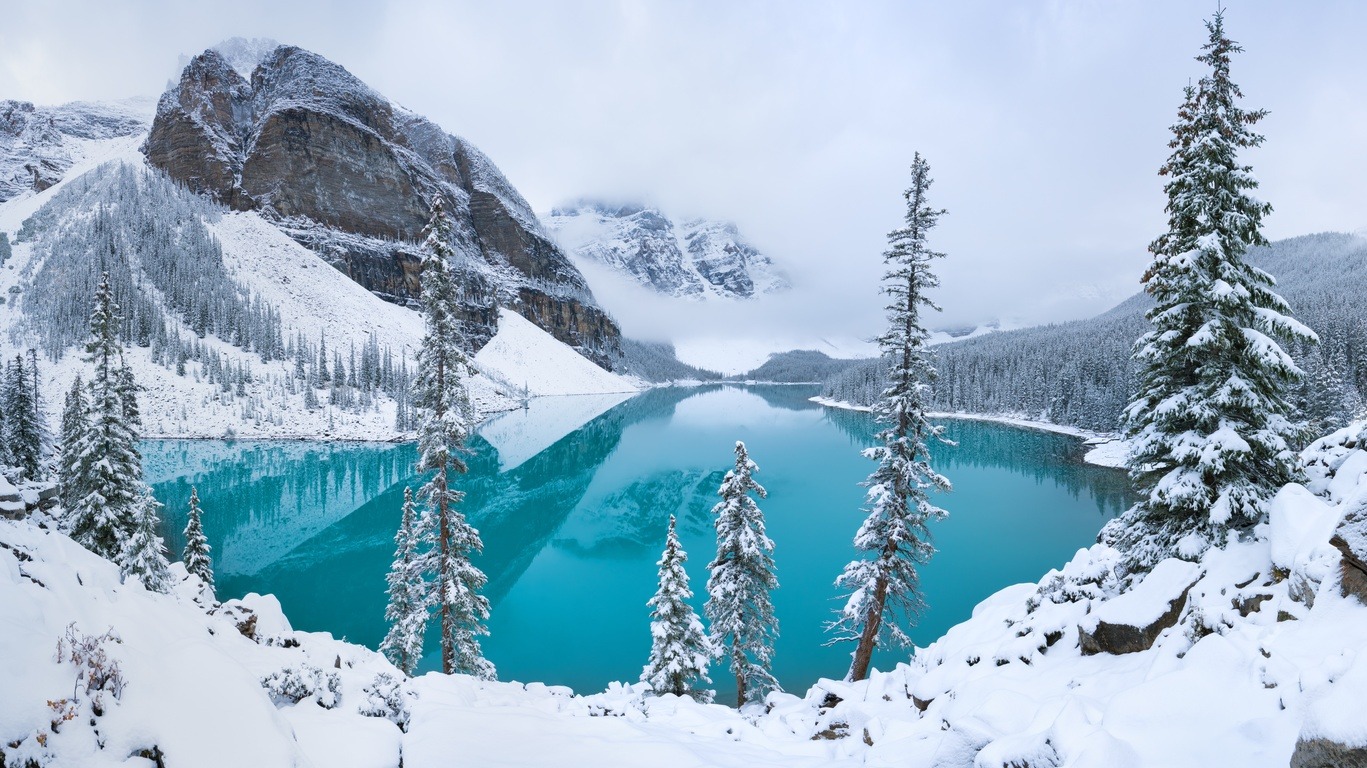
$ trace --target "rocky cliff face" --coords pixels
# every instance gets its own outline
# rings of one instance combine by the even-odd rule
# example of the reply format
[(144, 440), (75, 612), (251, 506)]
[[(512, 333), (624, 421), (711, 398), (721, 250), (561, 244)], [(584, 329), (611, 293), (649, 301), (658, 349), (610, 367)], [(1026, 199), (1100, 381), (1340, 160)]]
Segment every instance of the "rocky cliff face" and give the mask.
[(30, 191), (41, 191), (60, 181), (69, 169), (82, 155), (82, 142), (129, 136), (146, 130), (150, 115), (146, 105), (136, 102), (104, 103), (73, 103), (56, 107), (39, 107), (24, 101), (0, 100), (0, 203)]
[(419, 241), (433, 193), (445, 195), (453, 220), (468, 335), (477, 349), (495, 332), (498, 306), (509, 306), (600, 364), (609, 366), (620, 356), (620, 333), (614, 322), (597, 306), (582, 275), (546, 234), (525, 201), (483, 153), (424, 118), (397, 107), (336, 64), (300, 48), (280, 45), (265, 55), (246, 80), (240, 55), (231, 62), (213, 48), (189, 61), (178, 84), (163, 94), (144, 150), (150, 163), (192, 188), (237, 209), (258, 211), (353, 279), (384, 298), (401, 303), (417, 300)]
[(618, 206), (589, 201), (555, 209), (545, 219), (547, 228), (574, 257), (606, 265), (665, 295), (697, 299), (717, 297), (747, 299), (790, 288), (786, 278), (766, 256), (742, 239), (734, 223), (701, 219), (686, 220), (676, 223), (656, 208), (634, 205)]

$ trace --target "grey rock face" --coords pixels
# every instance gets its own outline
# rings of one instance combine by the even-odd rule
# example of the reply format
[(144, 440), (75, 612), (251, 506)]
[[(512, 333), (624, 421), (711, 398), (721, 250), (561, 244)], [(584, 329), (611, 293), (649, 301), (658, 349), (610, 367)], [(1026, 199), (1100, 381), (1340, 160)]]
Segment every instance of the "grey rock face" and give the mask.
[(734, 223), (697, 219), (677, 223), (655, 208), (634, 205), (614, 206), (596, 202), (584, 202), (553, 210), (545, 219), (547, 227), (575, 258), (606, 265), (665, 295), (698, 299), (716, 297), (744, 299), (788, 289), (787, 278), (776, 268), (770, 259), (742, 239)]
[(56, 107), (38, 107), (29, 102), (0, 100), (0, 203), (29, 191), (41, 191), (60, 181), (80, 155), (80, 140), (106, 139), (134, 135), (146, 129), (149, 117), (133, 103), (103, 104), (76, 102)]
[(547, 236), (525, 201), (482, 152), (422, 117), (398, 108), (338, 65), (302, 49), (282, 45), (264, 56), (247, 81), (219, 51), (211, 49), (189, 61), (178, 83), (163, 95), (144, 150), (149, 162), (196, 191), (211, 196), (236, 209), (257, 211), (377, 295), (403, 304), (419, 297), (417, 274), (419, 243), (432, 194), (447, 198), (462, 279), (466, 329), (474, 348), (481, 346), (495, 331), (498, 306), (509, 306), (600, 364), (609, 365), (620, 356), (620, 334), (614, 322), (597, 306), (580, 272)]

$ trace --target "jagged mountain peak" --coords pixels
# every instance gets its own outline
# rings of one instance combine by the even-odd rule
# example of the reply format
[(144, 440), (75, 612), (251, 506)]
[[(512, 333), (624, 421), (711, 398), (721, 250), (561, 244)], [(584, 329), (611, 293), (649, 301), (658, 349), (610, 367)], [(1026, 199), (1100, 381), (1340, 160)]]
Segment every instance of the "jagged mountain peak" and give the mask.
[(719, 298), (746, 299), (789, 289), (787, 278), (768, 257), (746, 242), (733, 222), (700, 218), (674, 219), (656, 206), (630, 202), (611, 202), (586, 198), (554, 209), (544, 218), (547, 229), (575, 259), (605, 265), (664, 295), (695, 299)]
[(232, 37), (214, 46), (210, 49), (215, 51), (245, 80), (250, 80), (253, 72), (270, 54), (280, 47), (280, 43), (270, 38), (254, 38)]
[[(226, 51), (211, 48), (189, 60), (178, 81), (163, 95), (144, 150), (149, 163), (191, 188), (238, 210), (256, 211), (368, 289), (389, 300), (407, 304), (418, 297), (419, 242), (432, 194), (447, 197), (465, 296), (465, 328), (476, 348), (493, 336), (500, 306), (512, 308), (601, 364), (610, 365), (620, 354), (620, 334), (614, 322), (598, 307), (580, 271), (548, 237), (523, 197), (482, 152), (423, 117), (397, 106), (334, 61), (293, 45), (278, 45), (265, 52), (266, 41), (244, 41)], [(256, 60), (248, 80), (240, 71)]]

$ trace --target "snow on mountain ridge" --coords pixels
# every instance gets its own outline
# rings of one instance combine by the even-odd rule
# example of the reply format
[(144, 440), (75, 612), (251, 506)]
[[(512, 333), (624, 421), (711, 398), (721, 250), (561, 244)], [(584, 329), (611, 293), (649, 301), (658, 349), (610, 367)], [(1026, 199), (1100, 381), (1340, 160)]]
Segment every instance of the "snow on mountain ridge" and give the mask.
[(573, 205), (556, 208), (543, 218), (547, 229), (577, 261), (588, 260), (608, 266), (665, 295), (698, 299), (746, 299), (789, 289), (788, 280), (770, 259), (741, 238), (735, 223), (697, 218), (675, 222), (657, 208), (639, 205), (616, 205), (584, 200)]

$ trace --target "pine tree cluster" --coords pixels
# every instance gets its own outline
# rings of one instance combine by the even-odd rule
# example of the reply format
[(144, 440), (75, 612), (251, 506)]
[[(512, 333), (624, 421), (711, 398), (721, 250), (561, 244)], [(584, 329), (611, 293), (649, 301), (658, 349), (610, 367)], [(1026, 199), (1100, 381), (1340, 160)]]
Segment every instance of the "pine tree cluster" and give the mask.
[(90, 339), (86, 346), (87, 360), (92, 366), (90, 382), (83, 393), (79, 381), (67, 400), (63, 415), (63, 460), (71, 463), (58, 468), (64, 484), (60, 495), (67, 503), (63, 524), (71, 537), (93, 552), (118, 564), (123, 575), (138, 577), (149, 590), (166, 591), (170, 586), (165, 546), (157, 530), (159, 505), (142, 479), (142, 465), (138, 445), (141, 421), (137, 403), (138, 387), (124, 358), (116, 330), (121, 316), (108, 278), (99, 282), (90, 321)]

